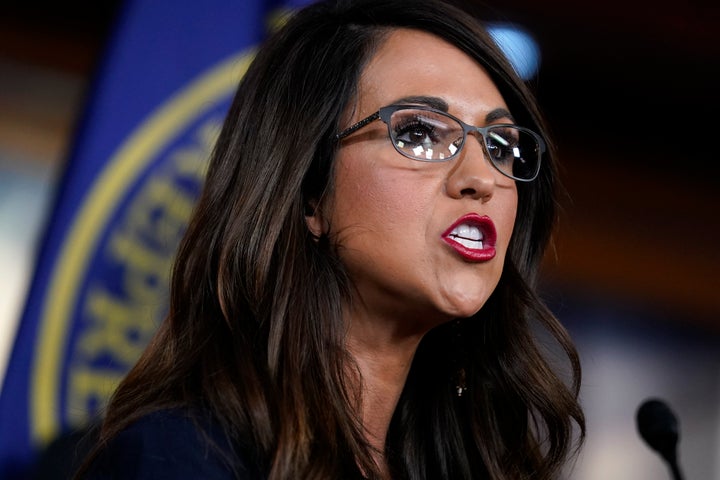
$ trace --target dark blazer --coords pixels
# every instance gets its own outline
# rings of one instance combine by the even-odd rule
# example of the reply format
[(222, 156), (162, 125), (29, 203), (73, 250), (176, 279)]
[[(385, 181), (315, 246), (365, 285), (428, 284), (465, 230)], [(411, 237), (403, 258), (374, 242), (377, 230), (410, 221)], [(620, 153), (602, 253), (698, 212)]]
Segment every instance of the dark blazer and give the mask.
[[(155, 480), (162, 479), (213, 479), (257, 480), (265, 478), (249, 467), (250, 463), (238, 457), (231, 445), (219, 426), (209, 421), (200, 422), (201, 429), (197, 428), (196, 424), (185, 412), (178, 410), (166, 410), (150, 414), (131, 425), (112, 440), (93, 463), (89, 472), (83, 478), (88, 480), (111, 479)], [(232, 470), (231, 463), (235, 467), (236, 473)]]

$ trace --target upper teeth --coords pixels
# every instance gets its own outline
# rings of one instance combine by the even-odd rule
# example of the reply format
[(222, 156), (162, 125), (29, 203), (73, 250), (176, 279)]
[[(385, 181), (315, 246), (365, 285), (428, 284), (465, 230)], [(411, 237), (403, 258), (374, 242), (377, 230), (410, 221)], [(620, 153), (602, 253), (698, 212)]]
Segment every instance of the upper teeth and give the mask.
[(462, 224), (455, 228), (449, 235), (454, 238), (454, 240), (468, 248), (479, 249), (483, 249), (483, 235), (481, 230), (477, 226)]
[(461, 224), (452, 231), (450, 235), (454, 237), (460, 237), (465, 239), (479, 241), (483, 240), (483, 235), (480, 229), (476, 226), (469, 225), (465, 224)]

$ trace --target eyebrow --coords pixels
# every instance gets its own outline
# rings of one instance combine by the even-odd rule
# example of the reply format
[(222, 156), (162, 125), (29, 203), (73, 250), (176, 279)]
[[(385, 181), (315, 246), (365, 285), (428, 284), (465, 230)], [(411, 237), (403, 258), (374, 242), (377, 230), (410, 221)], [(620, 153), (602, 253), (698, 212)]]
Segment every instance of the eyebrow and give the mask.
[(511, 113), (505, 108), (498, 108), (493, 110), (487, 114), (485, 119), (487, 123), (491, 123), (497, 120), (505, 118), (509, 119), (513, 123), (515, 123), (515, 120)]
[(408, 96), (397, 99), (391, 103), (394, 105), (424, 105), (444, 112), (448, 112), (449, 106), (447, 102), (440, 97), (426, 96)]
[[(391, 103), (394, 105), (424, 105), (447, 113), (449, 110), (449, 104), (443, 99), (439, 97), (429, 96), (408, 96), (397, 99)], [(488, 113), (485, 118), (485, 123), (491, 123), (500, 119), (509, 119), (513, 124), (515, 121), (511, 113), (506, 108), (497, 108)]]

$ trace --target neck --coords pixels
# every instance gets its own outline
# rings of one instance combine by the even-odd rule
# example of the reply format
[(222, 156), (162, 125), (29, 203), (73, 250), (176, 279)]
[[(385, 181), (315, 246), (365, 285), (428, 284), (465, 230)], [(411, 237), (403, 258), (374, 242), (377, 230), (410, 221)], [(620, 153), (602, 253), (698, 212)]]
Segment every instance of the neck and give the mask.
[(355, 361), (360, 374), (361, 389), (362, 393), (361, 418), (372, 445), (382, 451), (390, 421), (403, 388), (417, 344), (411, 346), (399, 346), (395, 349), (391, 346), (376, 348), (349, 344), (349, 350)]
[(384, 452), (388, 428), (409, 372), (413, 357), (424, 332), (400, 332), (392, 322), (372, 320), (352, 315), (347, 340), (347, 347), (355, 362), (360, 378), (353, 374), (355, 388), (361, 393), (361, 402), (358, 406), (359, 413), (369, 444), (375, 449), (375, 462), (387, 476), (387, 469)]

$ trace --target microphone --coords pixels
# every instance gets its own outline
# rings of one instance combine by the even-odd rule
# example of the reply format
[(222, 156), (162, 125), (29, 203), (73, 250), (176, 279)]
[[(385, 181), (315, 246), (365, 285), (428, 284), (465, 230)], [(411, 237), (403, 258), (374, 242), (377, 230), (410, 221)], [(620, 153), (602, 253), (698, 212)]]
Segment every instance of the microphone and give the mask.
[(646, 443), (666, 461), (671, 471), (674, 480), (684, 480), (678, 464), (676, 447), (679, 439), (679, 427), (677, 418), (668, 405), (660, 399), (648, 399), (639, 406), (636, 416), (636, 422), (639, 433)]

